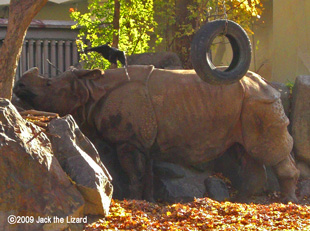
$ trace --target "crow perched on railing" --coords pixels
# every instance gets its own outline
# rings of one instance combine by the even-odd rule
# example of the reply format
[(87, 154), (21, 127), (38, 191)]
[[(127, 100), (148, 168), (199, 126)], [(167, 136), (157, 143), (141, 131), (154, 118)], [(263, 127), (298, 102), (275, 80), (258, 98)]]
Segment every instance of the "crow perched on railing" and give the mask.
[(117, 65), (117, 60), (119, 60), (123, 66), (127, 66), (126, 64), (126, 60), (125, 53), (116, 48), (112, 47), (111, 48), (108, 44), (110, 43), (105, 43), (107, 44), (103, 45), (87, 49), (84, 50), (85, 53), (89, 52), (94, 51), (101, 54), (101, 55), (111, 63)]

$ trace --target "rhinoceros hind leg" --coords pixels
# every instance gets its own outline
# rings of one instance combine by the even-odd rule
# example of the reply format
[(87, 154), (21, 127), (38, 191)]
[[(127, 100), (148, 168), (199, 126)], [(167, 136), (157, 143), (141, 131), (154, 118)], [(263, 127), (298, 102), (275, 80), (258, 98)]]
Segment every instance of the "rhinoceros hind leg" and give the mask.
[(283, 202), (287, 203), (288, 201), (295, 203), (299, 202), (295, 194), (296, 186), (297, 181), (299, 176), (299, 171), (296, 167), (295, 162), (291, 156), (292, 155), (288, 155), (285, 159), (280, 162), (272, 167), (274, 171), (278, 178), (280, 186), (283, 199)]

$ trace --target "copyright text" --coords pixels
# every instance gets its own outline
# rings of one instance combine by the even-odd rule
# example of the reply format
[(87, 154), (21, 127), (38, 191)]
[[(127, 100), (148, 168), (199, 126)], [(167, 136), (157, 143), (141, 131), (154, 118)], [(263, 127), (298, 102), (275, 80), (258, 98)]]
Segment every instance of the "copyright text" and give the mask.
[(77, 217), (67, 216), (66, 218), (54, 216), (48, 216), (44, 217), (38, 216), (39, 217), (29, 216), (20, 216), (10, 215), (7, 220), (9, 224), (24, 224), (39, 223), (43, 224), (56, 223), (87, 223), (87, 216), (83, 217)]

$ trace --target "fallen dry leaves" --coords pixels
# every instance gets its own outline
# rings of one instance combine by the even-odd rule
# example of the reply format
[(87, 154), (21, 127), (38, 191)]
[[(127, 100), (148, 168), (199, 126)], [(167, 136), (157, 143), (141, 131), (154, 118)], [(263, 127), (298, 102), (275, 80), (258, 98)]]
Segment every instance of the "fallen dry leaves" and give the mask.
[(34, 110), (27, 110), (20, 112), (20, 114), (24, 119), (35, 124), (43, 129), (47, 128), (47, 123), (49, 123), (52, 119), (57, 118), (59, 118), (59, 115), (56, 113), (46, 112)]
[(293, 204), (291, 203), (287, 204), (275, 203), (267, 205), (255, 204), (243, 204), (227, 202), (220, 203), (208, 198), (197, 199), (193, 202), (184, 204), (161, 204), (149, 203), (145, 201), (131, 200), (118, 201), (112, 200), (109, 216), (94, 223), (88, 225), (85, 229), (86, 231), (105, 230), (186, 230), (310, 230), (310, 206)]

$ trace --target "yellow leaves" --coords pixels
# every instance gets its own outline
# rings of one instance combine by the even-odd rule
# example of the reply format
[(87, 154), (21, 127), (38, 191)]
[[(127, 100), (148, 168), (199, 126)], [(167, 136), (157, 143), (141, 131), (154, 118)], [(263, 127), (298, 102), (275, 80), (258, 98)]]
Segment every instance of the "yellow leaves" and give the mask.
[[(260, 0), (231, 0), (231, 2), (233, 2), (234, 7), (238, 6), (243, 10), (248, 12), (254, 17), (259, 17), (261, 13), (261, 10), (262, 4)], [(238, 13), (238, 10), (235, 11)]]
[(310, 207), (291, 203), (286, 205), (277, 203), (267, 205), (253, 204), (242, 204), (227, 202), (220, 203), (207, 198), (201, 198), (189, 203), (183, 204), (179, 203), (175, 204), (157, 204), (134, 200), (126, 201), (119, 201), (113, 200), (110, 209), (110, 215), (105, 218), (87, 226), (85, 231), (100, 230), (167, 230), (261, 230), (306, 230), (310, 228)]

